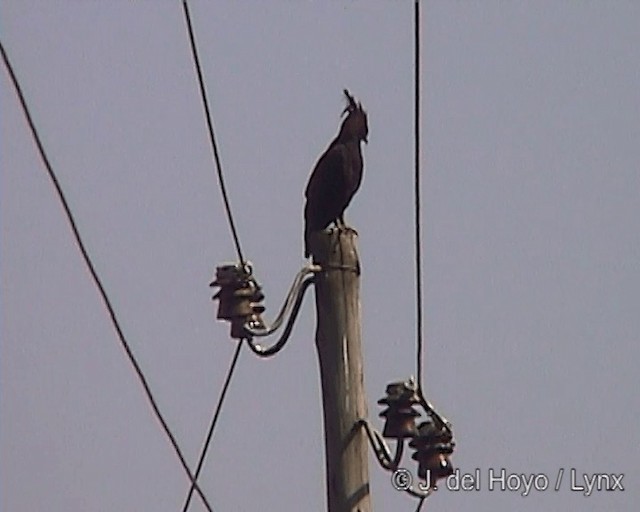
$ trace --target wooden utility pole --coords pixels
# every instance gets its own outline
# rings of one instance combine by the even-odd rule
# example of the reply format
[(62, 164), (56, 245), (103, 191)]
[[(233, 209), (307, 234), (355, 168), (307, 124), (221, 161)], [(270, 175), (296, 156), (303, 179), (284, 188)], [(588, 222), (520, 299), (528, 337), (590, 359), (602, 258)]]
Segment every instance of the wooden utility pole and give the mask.
[(368, 470), (368, 446), (365, 431), (357, 425), (359, 420), (368, 416), (365, 397), (361, 341), (359, 285), (360, 268), (355, 243), (357, 236), (353, 230), (334, 231), (314, 233), (310, 240), (310, 249), (315, 263), (322, 267), (322, 272), (317, 274), (315, 280), (317, 320), (316, 343), (319, 356), (323, 402), (328, 512), (371, 512), (371, 507)]

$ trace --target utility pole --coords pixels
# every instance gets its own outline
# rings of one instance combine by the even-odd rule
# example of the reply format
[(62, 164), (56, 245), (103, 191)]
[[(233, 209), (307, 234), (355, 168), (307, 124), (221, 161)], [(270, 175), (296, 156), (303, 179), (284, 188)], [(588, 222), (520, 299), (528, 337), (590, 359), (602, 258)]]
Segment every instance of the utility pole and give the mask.
[(368, 443), (364, 429), (359, 427), (359, 420), (367, 418), (361, 345), (359, 282), (360, 270), (355, 241), (358, 235), (352, 230), (332, 230), (313, 233), (310, 240), (310, 250), (315, 263), (323, 267), (315, 279), (317, 321), (316, 342), (319, 357), (323, 402), (328, 512), (371, 512), (371, 503), (368, 470)]

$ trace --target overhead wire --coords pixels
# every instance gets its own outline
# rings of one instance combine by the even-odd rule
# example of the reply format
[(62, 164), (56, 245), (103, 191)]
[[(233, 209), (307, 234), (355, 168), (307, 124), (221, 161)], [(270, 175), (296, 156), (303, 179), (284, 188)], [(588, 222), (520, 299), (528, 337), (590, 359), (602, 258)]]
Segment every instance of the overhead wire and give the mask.
[[(414, 201), (415, 213), (415, 256), (416, 278), (416, 375), (417, 391), (420, 401), (434, 421), (437, 421), (438, 425), (451, 433), (451, 424), (437, 412), (424, 396), (422, 383), (424, 348), (423, 323), (422, 259), (421, 198), (420, 149), (420, 0), (414, 0), (414, 126), (415, 164), (414, 191), (415, 197)], [(427, 496), (421, 496), (417, 505), (416, 512), (421, 512)]]
[[(193, 61), (198, 81), (200, 94), (204, 111), (208, 132), (220, 189), (229, 225), (239, 260), (242, 265), (247, 265), (243, 255), (238, 233), (235, 224), (225, 183), (218, 148), (216, 141), (212, 117), (210, 109), (203, 75), (197, 48), (193, 26), (187, 0), (183, 0), (183, 11), (189, 39)], [(231, 379), (235, 370), (243, 343), (247, 339), (240, 339), (238, 343), (224, 384), (209, 427), (199, 458), (196, 471), (182, 509), (184, 512), (188, 510), (194, 490), (197, 490), (197, 481), (205, 460)]]
[(235, 370), (242, 346), (243, 340), (239, 340), (236, 347), (229, 370), (228, 371), (218, 402), (209, 427), (207, 435), (200, 454), (194, 477), (183, 506), (182, 511), (185, 512), (188, 510), (196, 484), (205, 460), (206, 456), (222, 407), (225, 397)]
[(423, 335), (423, 304), (422, 279), (421, 204), (420, 147), (420, 0), (414, 0), (414, 108), (414, 139), (415, 155), (414, 195), (415, 225), (415, 258), (416, 280), (416, 377), (417, 386), (420, 393), (422, 389), (423, 359), (424, 346)]
[(238, 235), (233, 217), (225, 184), (217, 145), (214, 132), (213, 124), (201, 67), (196, 44), (195, 37), (188, 5), (187, 0), (183, 0), (183, 6), (185, 19), (187, 27), (193, 60), (196, 71), (202, 101), (212, 150), (221, 192), (228, 221), (236, 249), (238, 257), (241, 263), (245, 263)]
[(20, 85), (2, 42), (0, 42), (0, 51), (6, 68), (9, 74), (39, 153), (50, 179), (54, 186), (65, 213), (77, 245), (102, 299), (121, 344), (142, 386), (154, 413), (160, 423), (192, 485), (199, 495), (208, 511), (212, 512), (212, 508), (190, 471), (185, 458), (175, 438), (159, 408), (144, 374), (124, 334), (113, 307), (102, 282), (95, 268), (77, 227), (76, 222), (64, 193), (47, 155), (32, 117)]

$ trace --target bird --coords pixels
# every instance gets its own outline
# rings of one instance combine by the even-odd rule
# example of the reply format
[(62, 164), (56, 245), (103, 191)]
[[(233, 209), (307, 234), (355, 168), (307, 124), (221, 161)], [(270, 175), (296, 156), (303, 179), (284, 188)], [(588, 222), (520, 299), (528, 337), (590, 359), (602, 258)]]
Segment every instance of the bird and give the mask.
[(368, 143), (368, 122), (367, 115), (362, 106), (345, 88), (343, 91), (347, 104), (341, 115), (346, 115), (342, 123), (338, 134), (319, 158), (312, 172), (305, 190), (304, 224), (304, 257), (310, 256), (309, 240), (312, 233), (323, 230), (332, 223), (340, 230), (350, 229), (344, 221), (344, 212), (361, 185), (363, 174), (363, 157), (360, 142)]

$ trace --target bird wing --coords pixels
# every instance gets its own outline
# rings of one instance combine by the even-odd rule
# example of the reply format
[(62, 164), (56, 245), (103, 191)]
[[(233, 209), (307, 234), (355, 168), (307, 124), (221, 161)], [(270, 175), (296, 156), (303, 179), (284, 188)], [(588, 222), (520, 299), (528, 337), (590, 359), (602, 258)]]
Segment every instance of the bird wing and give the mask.
[(347, 178), (349, 174), (349, 161), (346, 147), (341, 144), (336, 144), (328, 149), (319, 160), (314, 169), (308, 183), (305, 194), (307, 200), (305, 208), (305, 219), (308, 231), (313, 231), (323, 229), (341, 214), (346, 206), (350, 195), (347, 185)]
[(346, 161), (346, 149), (344, 145), (340, 144), (335, 144), (328, 148), (318, 161), (311, 175), (304, 195), (308, 198), (312, 195), (317, 195), (319, 191), (325, 191), (325, 187), (330, 183), (344, 182), (344, 169)]

